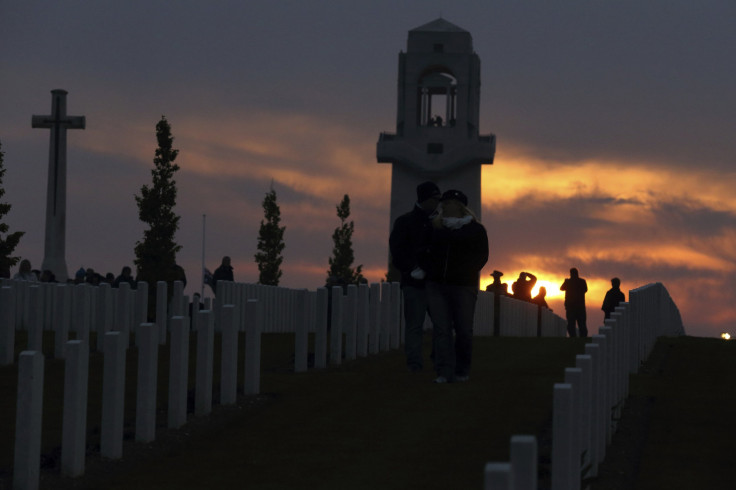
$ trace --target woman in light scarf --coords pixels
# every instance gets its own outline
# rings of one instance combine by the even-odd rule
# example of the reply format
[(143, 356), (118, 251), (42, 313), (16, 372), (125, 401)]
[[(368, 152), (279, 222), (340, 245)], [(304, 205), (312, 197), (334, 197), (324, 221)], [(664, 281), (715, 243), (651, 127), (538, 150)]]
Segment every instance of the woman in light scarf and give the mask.
[[(459, 190), (449, 190), (443, 194), (437, 215), (433, 221), (433, 230), (430, 248), (430, 269), (428, 273), (427, 292), (430, 314), (434, 328), (435, 367), (437, 374), (436, 383), (443, 383), (468, 380), (471, 364), (474, 311), (479, 288), (480, 272), (488, 259), (488, 240), (486, 230), (467, 206), (467, 197)], [(453, 329), (456, 336), (453, 347)]]

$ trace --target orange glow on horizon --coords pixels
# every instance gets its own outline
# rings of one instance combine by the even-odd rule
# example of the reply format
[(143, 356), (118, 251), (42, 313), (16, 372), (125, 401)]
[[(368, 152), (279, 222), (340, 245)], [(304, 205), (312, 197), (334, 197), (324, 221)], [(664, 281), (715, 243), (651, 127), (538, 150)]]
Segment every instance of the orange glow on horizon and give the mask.
[[(564, 293), (559, 290), (559, 287), (562, 283), (562, 279), (558, 280), (555, 275), (547, 274), (535, 274), (537, 281), (532, 291), (532, 297), (536, 296), (539, 292), (540, 287), (545, 287), (546, 291), (545, 299), (550, 300), (558, 299), (564, 297)], [(501, 282), (506, 283), (509, 294), (512, 294), (512, 284), (518, 277), (520, 272), (510, 274), (506, 274), (501, 278)], [(491, 284), (494, 280), (489, 276), (481, 277), (481, 284), (480, 289), (485, 291), (487, 286)], [(508, 276), (511, 279), (504, 279)]]
[[(503, 208), (517, 206), (526, 201), (532, 204), (561, 200), (583, 196), (608, 196), (616, 199), (615, 207), (626, 206), (632, 213), (619, 213), (615, 216), (606, 214), (606, 220), (642, 221), (652, 206), (676, 196), (678, 202), (688, 201), (696, 205), (701, 204), (716, 210), (736, 211), (736, 196), (731, 192), (735, 181), (706, 169), (694, 168), (686, 170), (680, 169), (676, 172), (664, 172), (647, 162), (600, 160), (569, 162), (547, 161), (526, 153), (520, 148), (505, 148), (506, 154), (498, 157), (492, 166), (482, 166), (482, 192), (484, 204)], [(708, 193), (699, 192), (704, 188), (708, 188)]]

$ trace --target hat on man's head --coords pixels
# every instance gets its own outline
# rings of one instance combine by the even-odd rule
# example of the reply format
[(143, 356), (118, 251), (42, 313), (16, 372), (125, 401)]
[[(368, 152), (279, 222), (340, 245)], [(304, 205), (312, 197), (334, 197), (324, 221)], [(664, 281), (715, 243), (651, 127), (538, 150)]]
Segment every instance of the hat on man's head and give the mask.
[(437, 185), (434, 182), (428, 181), (417, 186), (417, 202), (421, 203), (422, 202), (433, 197), (439, 199), (441, 195), (440, 191)]
[(491, 272), (491, 276), (494, 277), (494, 278), (503, 276), (503, 273), (501, 271), (495, 270), (494, 270), (492, 274)]
[(441, 200), (443, 201), (452, 199), (461, 202), (465, 206), (467, 206), (468, 202), (467, 196), (459, 190), (448, 190), (442, 195)]

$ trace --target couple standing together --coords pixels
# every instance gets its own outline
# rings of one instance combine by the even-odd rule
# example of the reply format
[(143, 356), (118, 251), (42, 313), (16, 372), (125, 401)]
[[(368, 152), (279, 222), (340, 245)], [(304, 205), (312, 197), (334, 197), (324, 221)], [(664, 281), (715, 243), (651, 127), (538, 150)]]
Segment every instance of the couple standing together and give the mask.
[(409, 371), (419, 371), (423, 368), (422, 353), (422, 342), (425, 313), (429, 311), (433, 326), (433, 359), (437, 383), (468, 381), (471, 364), (474, 311), (479, 287), (480, 272), (488, 259), (489, 248), (486, 230), (468, 207), (468, 198), (460, 190), (449, 190), (442, 194), (434, 182), (424, 182), (417, 187), (417, 202), (412, 210), (396, 219), (390, 235), (389, 242), (393, 264), (401, 273), (401, 286), (404, 298), (405, 348)]

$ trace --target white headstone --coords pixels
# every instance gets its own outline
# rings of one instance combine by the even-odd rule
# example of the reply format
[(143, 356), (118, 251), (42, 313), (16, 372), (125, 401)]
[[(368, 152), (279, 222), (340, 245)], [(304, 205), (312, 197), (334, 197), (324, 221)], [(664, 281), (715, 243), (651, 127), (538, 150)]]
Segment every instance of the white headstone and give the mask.
[(169, 373), (168, 408), (168, 428), (178, 428), (186, 423), (187, 411), (188, 373), (189, 349), (189, 340), (190, 332), (187, 318), (180, 316), (176, 316), (171, 318), (171, 331)]
[(381, 295), (380, 284), (376, 283), (370, 284), (369, 303), (369, 354), (377, 354), (380, 349), (380, 340), (381, 334), (380, 330), (381, 320)]
[(370, 290), (368, 284), (360, 284), (358, 288), (357, 311), (357, 355), (360, 357), (366, 357), (368, 353), (369, 327), (370, 322), (369, 319), (369, 296)]
[(340, 365), (342, 361), (343, 331), (343, 313), (344, 297), (342, 287), (334, 285), (331, 289), (331, 310), (330, 333), (330, 350), (329, 357), (331, 365)]
[(345, 336), (345, 356), (346, 360), (354, 360), (357, 356), (357, 302), (358, 292), (357, 285), (352, 284), (347, 286), (347, 294), (344, 301), (343, 320), (343, 324)]
[(257, 299), (249, 299), (246, 303), (246, 339), (244, 369), (244, 394), (251, 395), (260, 393), (261, 340), (261, 333), (263, 329), (263, 306)]
[(158, 362), (158, 333), (155, 323), (142, 323), (137, 327), (136, 340), (138, 347), (138, 371), (137, 386), (135, 439), (139, 442), (150, 442), (155, 439), (156, 417), (157, 378)]
[(61, 471), (63, 476), (74, 477), (83, 475), (85, 467), (86, 443), (86, 430), (88, 387), (88, 376), (89, 348), (87, 342), (79, 340), (67, 342), (64, 384), (62, 441), (61, 464)]
[(195, 385), (195, 415), (206, 415), (211, 413), (212, 407), (214, 347), (214, 319), (211, 311), (207, 310), (203, 310), (198, 313), (197, 326), (196, 364)]
[(379, 339), (381, 352), (389, 351), (390, 346), (390, 337), (391, 331), (390, 327), (391, 319), (391, 287), (390, 283), (385, 282), (381, 284), (381, 310), (379, 328)]
[(65, 354), (65, 350), (69, 335), (71, 307), (71, 286), (63, 285), (57, 285), (56, 298), (54, 312), (54, 344), (54, 357), (57, 359), (64, 359)]
[(238, 344), (238, 326), (237, 321), (239, 317), (238, 307), (231, 304), (222, 305), (220, 317), (221, 325), (221, 378), (220, 385), (221, 389), (220, 402), (223, 405), (230, 405), (235, 403), (237, 398)]
[(24, 351), (19, 355), (17, 408), (16, 415), (14, 457), (13, 488), (26, 489), (38, 488), (40, 469), (40, 455), (43, 405), (44, 359), (42, 353), (35, 351)]
[(327, 315), (329, 291), (326, 288), (322, 287), (317, 289), (316, 294), (315, 317), (315, 327), (314, 348), (315, 362), (314, 367), (319, 370), (327, 367), (327, 326), (328, 320)]
[(163, 345), (166, 343), (167, 331), (167, 285), (166, 281), (157, 281), (156, 300), (156, 323), (159, 333), (159, 343)]
[(308, 301), (308, 290), (295, 291), (295, 315), (293, 315), (293, 321), (295, 332), (295, 364), (294, 368), (295, 372), (304, 372), (308, 370), (309, 331), (308, 310), (307, 299)]
[(100, 448), (102, 457), (113, 459), (122, 459), (123, 445), (124, 413), (125, 397), (125, 372), (127, 341), (123, 333), (116, 331), (105, 334), (104, 349), (103, 384), (101, 439)]
[(552, 451), (551, 486), (552, 490), (569, 490), (575, 488), (574, 483), (576, 476), (572, 470), (573, 466), (572, 441), (573, 409), (573, 390), (571, 384), (558, 383), (554, 385), (553, 404)]
[(502, 462), (490, 462), (485, 465), (484, 470), (484, 490), (510, 490), (514, 489), (511, 468), (511, 464)]
[(537, 442), (535, 437), (530, 435), (515, 435), (511, 437), (510, 446), (510, 457), (511, 469), (514, 485), (514, 490), (536, 490), (538, 478), (538, 459)]

